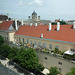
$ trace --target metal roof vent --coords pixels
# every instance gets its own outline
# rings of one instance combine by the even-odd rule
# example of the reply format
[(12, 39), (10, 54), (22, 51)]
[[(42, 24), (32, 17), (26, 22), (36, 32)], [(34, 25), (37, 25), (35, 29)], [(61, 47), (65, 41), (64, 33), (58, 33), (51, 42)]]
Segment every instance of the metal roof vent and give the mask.
[(51, 23), (49, 23), (49, 31), (51, 31)]
[(57, 31), (61, 30), (60, 29), (60, 22), (57, 22)]
[(30, 28), (32, 25), (32, 23), (30, 23)]
[(35, 27), (37, 27), (37, 23), (35, 23)]
[(75, 29), (75, 20), (73, 23), (73, 29)]
[(22, 18), (21, 24), (23, 25), (23, 20)]
[(41, 38), (43, 38), (43, 34), (41, 34)]

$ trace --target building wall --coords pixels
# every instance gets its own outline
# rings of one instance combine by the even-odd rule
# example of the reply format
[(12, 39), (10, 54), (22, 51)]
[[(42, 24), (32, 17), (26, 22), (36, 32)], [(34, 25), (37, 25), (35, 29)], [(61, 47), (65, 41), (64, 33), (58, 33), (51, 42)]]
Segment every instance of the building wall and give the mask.
[(15, 32), (10, 32), (9, 35), (9, 41), (10, 41), (14, 42), (15, 40), (14, 41), (14, 36)]
[(10, 41), (14, 42), (14, 36), (15, 32), (12, 32), (0, 31), (0, 35), (3, 36), (4, 40), (9, 41)]
[(66, 22), (70, 25), (73, 24), (73, 20), (72, 22)]
[(39, 59), (39, 63), (43, 65), (43, 66), (47, 68), (54, 67), (56, 66), (61, 73), (62, 74), (64, 75), (68, 72), (70, 72), (70, 69), (73, 67), (75, 67), (75, 63), (73, 63), (70, 61), (63, 59), (52, 56), (48, 54), (42, 53), (37, 53), (37, 55)]
[[(49, 45), (52, 45), (52, 50), (54, 50), (56, 46), (57, 48), (58, 46), (59, 50), (64, 51), (71, 49), (75, 49), (75, 45), (74, 44), (70, 44), (58, 42), (51, 41), (47, 40), (43, 40), (42, 38), (38, 39), (37, 38), (25, 37), (15, 35), (16, 41), (16, 43), (22, 42), (23, 44), (23, 37), (24, 39), (24, 43), (27, 43), (27, 38), (29, 41), (28, 45), (29, 44), (31, 44), (31, 41), (34, 45), (36, 40), (36, 44), (38, 48), (38, 44), (41, 43), (41, 46), (45, 46), (43, 45), (46, 44), (46, 48), (50, 49), (49, 48)], [(20, 41), (19, 39), (20, 37)]]
[(9, 41), (9, 33), (4, 31), (0, 31), (0, 35), (3, 36), (4, 40), (5, 40)]

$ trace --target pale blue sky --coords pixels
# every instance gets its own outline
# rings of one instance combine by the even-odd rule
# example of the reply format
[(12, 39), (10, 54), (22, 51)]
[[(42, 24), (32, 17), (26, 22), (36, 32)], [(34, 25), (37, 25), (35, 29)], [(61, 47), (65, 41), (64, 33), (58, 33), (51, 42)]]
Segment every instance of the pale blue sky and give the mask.
[(0, 14), (4, 14), (9, 13), (9, 16), (13, 18), (23, 19), (27, 19), (29, 15), (30, 17), (32, 13), (35, 9), (36, 13), (37, 11), (38, 17), (40, 14), (41, 18), (42, 19), (48, 19), (52, 21), (56, 20), (54, 19), (59, 19), (59, 17), (62, 21), (62, 19), (65, 20), (72, 20), (73, 19), (74, 21), (75, 17), (75, 0), (0, 0)]

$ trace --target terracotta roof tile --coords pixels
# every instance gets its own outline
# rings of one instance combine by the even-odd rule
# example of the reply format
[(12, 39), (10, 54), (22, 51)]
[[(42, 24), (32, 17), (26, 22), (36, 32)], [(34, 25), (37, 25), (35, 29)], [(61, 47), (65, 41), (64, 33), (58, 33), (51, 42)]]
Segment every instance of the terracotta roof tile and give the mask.
[(3, 21), (0, 25), (0, 30), (8, 30), (8, 28), (12, 25), (13, 21)]
[(21, 26), (15, 34), (29, 36), (36, 37), (40, 38), (41, 36), (41, 34), (43, 34), (43, 38), (56, 40), (60, 40), (70, 42), (75, 42), (75, 30), (73, 29), (73, 25), (62, 25), (60, 26), (60, 30), (59, 31), (55, 30), (57, 29), (57, 25), (52, 25), (52, 28), (50, 32), (48, 29), (49, 25), (38, 25), (37, 27), (33, 26), (29, 27), (31, 26), (24, 25), (22, 26)]

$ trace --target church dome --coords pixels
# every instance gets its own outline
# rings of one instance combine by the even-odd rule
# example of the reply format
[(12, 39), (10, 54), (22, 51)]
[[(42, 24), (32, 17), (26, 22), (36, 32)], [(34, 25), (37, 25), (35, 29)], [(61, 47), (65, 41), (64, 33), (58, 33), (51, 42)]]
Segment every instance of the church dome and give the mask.
[(37, 15), (37, 14), (34, 10), (32, 14), (33, 15)]

